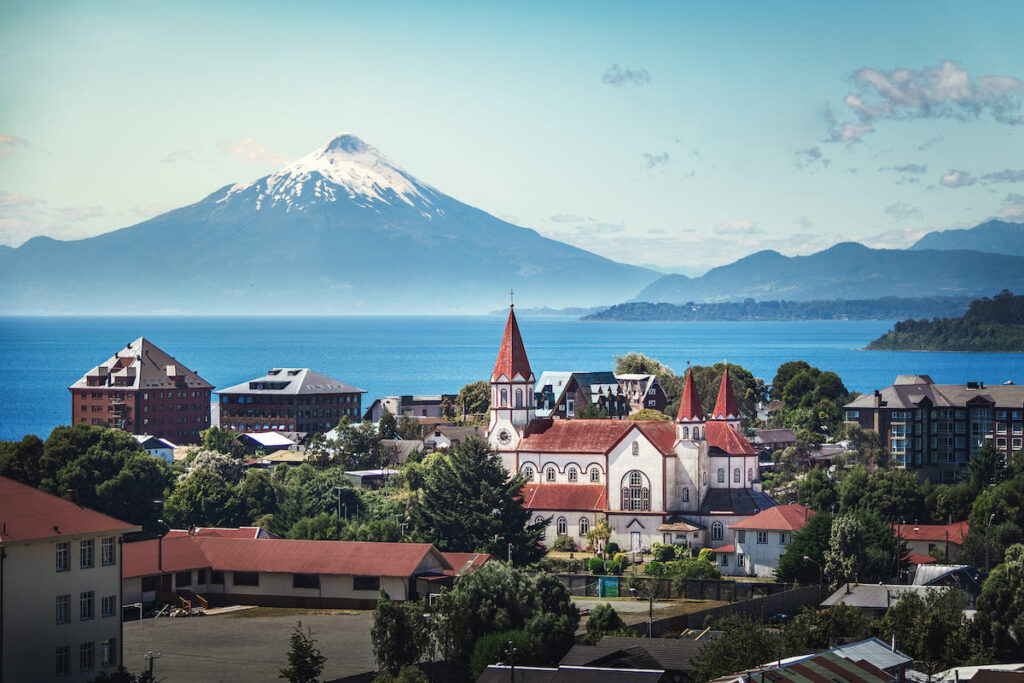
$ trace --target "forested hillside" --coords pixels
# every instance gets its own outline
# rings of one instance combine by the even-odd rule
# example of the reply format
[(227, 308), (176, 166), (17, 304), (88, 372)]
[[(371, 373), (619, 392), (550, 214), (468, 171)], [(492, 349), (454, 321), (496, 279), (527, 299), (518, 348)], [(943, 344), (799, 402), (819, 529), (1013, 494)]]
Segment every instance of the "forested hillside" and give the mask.
[(959, 318), (940, 318), (916, 320), (911, 319), (898, 322), (890, 332), (869, 344), (867, 348), (874, 350), (906, 350), (984, 352), (1024, 352), (1024, 296), (1014, 295), (1006, 290), (992, 298), (984, 298), (972, 302), (967, 312)]

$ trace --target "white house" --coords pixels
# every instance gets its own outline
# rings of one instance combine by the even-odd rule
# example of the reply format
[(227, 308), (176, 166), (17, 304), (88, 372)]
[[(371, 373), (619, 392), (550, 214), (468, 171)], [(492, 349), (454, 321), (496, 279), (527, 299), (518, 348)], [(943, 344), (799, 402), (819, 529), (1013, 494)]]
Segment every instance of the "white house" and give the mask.
[(773, 577), (779, 561), (795, 533), (801, 530), (816, 512), (796, 503), (769, 508), (731, 526), (734, 542), (713, 549), (719, 569), (723, 575)]
[(0, 476), (0, 656), (0, 681), (41, 681), (45, 680), (90, 681), (103, 672), (112, 672), (122, 661), (121, 597), (122, 535), (141, 530), (137, 527)]
[(760, 488), (756, 451), (741, 434), (739, 407), (726, 369), (712, 416), (705, 417), (691, 372), (687, 372), (680, 409), (674, 422), (537, 418), (533, 376), (514, 313), (510, 312), (491, 380), (491, 413), (487, 436), (508, 471), (522, 474), (527, 482), (524, 504), (539, 516), (553, 518), (547, 540), (565, 534), (585, 545), (585, 530), (604, 518), (612, 525), (612, 542), (637, 551), (657, 541), (716, 545), (733, 541), (731, 526), (776, 504)]
[(139, 443), (150, 455), (164, 459), (169, 464), (173, 464), (174, 452), (177, 446), (165, 439), (149, 435), (134, 435), (134, 437)]

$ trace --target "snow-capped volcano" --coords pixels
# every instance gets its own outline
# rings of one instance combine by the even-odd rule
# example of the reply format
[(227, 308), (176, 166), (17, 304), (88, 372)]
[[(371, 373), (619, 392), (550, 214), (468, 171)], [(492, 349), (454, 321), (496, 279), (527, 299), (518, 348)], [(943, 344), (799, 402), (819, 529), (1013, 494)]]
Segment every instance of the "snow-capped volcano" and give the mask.
[(336, 201), (340, 198), (346, 198), (368, 208), (375, 202), (390, 204), (401, 202), (425, 212), (443, 214), (441, 210), (432, 207), (432, 199), (437, 197), (436, 191), (419, 181), (395, 164), (376, 148), (353, 134), (345, 132), (340, 134), (321, 147), (269, 176), (247, 183), (241, 183), (231, 187), (218, 202), (224, 202), (238, 195), (254, 199), (257, 209), (284, 206), (288, 211), (304, 209), (315, 203)]

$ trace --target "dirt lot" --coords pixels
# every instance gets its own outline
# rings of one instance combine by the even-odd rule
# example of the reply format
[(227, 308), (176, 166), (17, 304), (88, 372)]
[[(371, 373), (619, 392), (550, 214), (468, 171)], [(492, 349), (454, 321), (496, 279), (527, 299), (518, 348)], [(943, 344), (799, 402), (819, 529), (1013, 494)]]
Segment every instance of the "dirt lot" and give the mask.
[(161, 682), (278, 681), (278, 670), (287, 665), (288, 639), (297, 621), (311, 628), (323, 655), (327, 657), (323, 678), (329, 680), (375, 670), (369, 634), (372, 623), (372, 612), (320, 613), (297, 610), (259, 610), (256, 616), (242, 612), (205, 617), (149, 619), (124, 623), (124, 663), (131, 671), (140, 672), (147, 663), (142, 657), (150, 650), (164, 653), (155, 663), (154, 671)]

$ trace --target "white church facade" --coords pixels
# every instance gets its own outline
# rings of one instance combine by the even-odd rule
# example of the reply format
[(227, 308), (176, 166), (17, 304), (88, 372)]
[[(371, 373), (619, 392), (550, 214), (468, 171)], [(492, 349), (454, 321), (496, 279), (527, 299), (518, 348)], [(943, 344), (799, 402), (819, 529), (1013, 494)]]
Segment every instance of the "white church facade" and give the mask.
[(505, 469), (525, 476), (524, 505), (540, 517), (552, 517), (545, 541), (549, 544), (562, 534), (586, 546), (586, 532), (604, 518), (613, 529), (611, 539), (624, 549), (649, 548), (653, 542), (684, 542), (697, 547), (717, 547), (734, 542), (731, 526), (777, 503), (759, 489), (757, 453), (741, 434), (739, 410), (726, 368), (712, 416), (705, 416), (691, 375), (688, 369), (679, 411), (675, 422), (536, 418), (534, 379), (514, 313), (511, 309), (491, 381), (491, 406), (487, 440), (500, 453)]

